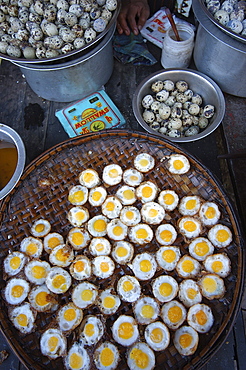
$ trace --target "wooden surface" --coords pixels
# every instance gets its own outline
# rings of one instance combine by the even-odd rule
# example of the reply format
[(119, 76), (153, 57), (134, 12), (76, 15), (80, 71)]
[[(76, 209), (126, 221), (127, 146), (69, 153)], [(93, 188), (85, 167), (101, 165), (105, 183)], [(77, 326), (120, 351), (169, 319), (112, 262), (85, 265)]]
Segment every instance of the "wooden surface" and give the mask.
[[(67, 139), (68, 137), (55, 115), (56, 110), (66, 106), (68, 104), (47, 101), (37, 96), (30, 88), (18, 67), (7, 61), (2, 61), (0, 68), (0, 122), (8, 125), (15, 129), (21, 136), (25, 144), (27, 155), (27, 164), (47, 149)], [(231, 199), (241, 224), (242, 230), (245, 229), (246, 212), (245, 208), (246, 200), (246, 189), (245, 185), (246, 175), (245, 153), (246, 149), (246, 125), (244, 121), (246, 114), (246, 99), (232, 96), (225, 94), (226, 104), (226, 114), (222, 123), (216, 131), (207, 137), (197, 141), (179, 145), (198, 158), (219, 180)], [(143, 131), (136, 121), (133, 114), (131, 102), (133, 93), (140, 81), (153, 72), (162, 69), (160, 63), (151, 66), (143, 66), (123, 65), (115, 60), (113, 74), (105, 87), (106, 91), (126, 119), (126, 128), (135, 131)], [(243, 296), (241, 308), (232, 330), (230, 332), (226, 331), (223, 336), (224, 343), (217, 351), (209, 362), (204, 365), (203, 370), (218, 369), (246, 369), (246, 349), (244, 319), (246, 304), (245, 296)], [(4, 338), (0, 334), (0, 351), (6, 348), (10, 355), (7, 360), (0, 365), (0, 369), (12, 370), (25, 369), (10, 349)], [(234, 159), (221, 159), (217, 157), (228, 153), (235, 154), (241, 153), (241, 157)], [(160, 61), (159, 50), (150, 45), (150, 49)], [(33, 111), (37, 112), (35, 116), (29, 114)]]

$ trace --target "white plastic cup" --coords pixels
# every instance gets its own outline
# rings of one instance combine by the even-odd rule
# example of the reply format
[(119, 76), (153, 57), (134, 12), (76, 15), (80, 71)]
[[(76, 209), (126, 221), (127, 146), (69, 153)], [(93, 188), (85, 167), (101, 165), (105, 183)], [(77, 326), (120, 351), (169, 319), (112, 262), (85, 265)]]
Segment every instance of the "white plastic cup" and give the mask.
[(171, 26), (167, 31), (163, 43), (162, 54), (161, 59), (161, 63), (164, 68), (186, 68), (189, 66), (194, 46), (194, 36), (195, 36), (193, 28), (187, 24), (178, 24), (176, 25), (181, 41), (177, 41), (176, 37)]

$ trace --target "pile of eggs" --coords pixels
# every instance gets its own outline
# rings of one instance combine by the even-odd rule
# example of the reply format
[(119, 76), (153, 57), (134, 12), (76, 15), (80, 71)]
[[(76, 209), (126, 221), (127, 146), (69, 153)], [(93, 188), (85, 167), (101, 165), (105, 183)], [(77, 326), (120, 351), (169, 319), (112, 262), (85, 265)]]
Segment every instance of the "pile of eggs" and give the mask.
[(117, 0), (81, 0), (77, 1), (69, 0), (50, 0), (46, 1), (38, 0), (7, 0), (1, 2), (0, 9), (0, 53), (16, 58), (37, 59), (53, 58), (81, 48), (90, 43), (102, 32), (104, 31), (112, 17), (117, 7)]
[(246, 1), (238, 0), (225, 0), (223, 3), (218, 0), (205, 0), (205, 4), (208, 10), (219, 23), (237, 34), (241, 35), (246, 36), (246, 20), (245, 16), (246, 12)]
[[(9, 318), (15, 327), (24, 335), (34, 332), (39, 333), (41, 353), (52, 361), (62, 356), (65, 369), (88, 370), (94, 366), (99, 370), (116, 369), (119, 363), (122, 349), (130, 370), (154, 369), (156, 362), (155, 352), (163, 351), (172, 343), (182, 356), (194, 355), (199, 342), (199, 336), (209, 331), (214, 323), (214, 315), (208, 302), (223, 297), (225, 290), (224, 278), (230, 274), (231, 262), (225, 251), (232, 241), (232, 231), (220, 221), (221, 213), (217, 204), (195, 195), (180, 196), (172, 189), (159, 189), (156, 184), (148, 179), (148, 173), (156, 169), (156, 159), (144, 151), (135, 157), (131, 168), (124, 170), (117, 164), (105, 164), (101, 176), (96, 169), (86, 168), (78, 175), (78, 183), (68, 188), (68, 204), (67, 217), (70, 227), (65, 239), (60, 233), (53, 231), (49, 220), (41, 218), (34, 221), (30, 229), (30, 235), (22, 239), (18, 249), (9, 253), (4, 259), (3, 268), (6, 285), (1, 293), (9, 307)], [(181, 154), (171, 154), (161, 160), (170, 176), (181, 176), (189, 172), (191, 167), (189, 159)], [(52, 316), (51, 321), (41, 331), (35, 323), (40, 313)], [(186, 248), (184, 253), (177, 236), (182, 235)], [(180, 215), (176, 223), (171, 220), (173, 210)], [(99, 212), (92, 216), (93, 207), (99, 207)], [(155, 240), (157, 247), (155, 251), (149, 247)], [(70, 298), (66, 303), (60, 301), (65, 296)], [(123, 307), (128, 307), (127, 311), (119, 312)], [(145, 283), (151, 286), (147, 293)]]
[(209, 121), (213, 116), (215, 112), (215, 107), (210, 104), (203, 106), (203, 99), (201, 95), (190, 89), (188, 83), (182, 80), (175, 82), (168, 80), (157, 80), (150, 85), (151, 93), (144, 96), (141, 103), (143, 108), (142, 117), (144, 121), (148, 124), (151, 129), (169, 137), (188, 137), (196, 135), (203, 130), (209, 125)]

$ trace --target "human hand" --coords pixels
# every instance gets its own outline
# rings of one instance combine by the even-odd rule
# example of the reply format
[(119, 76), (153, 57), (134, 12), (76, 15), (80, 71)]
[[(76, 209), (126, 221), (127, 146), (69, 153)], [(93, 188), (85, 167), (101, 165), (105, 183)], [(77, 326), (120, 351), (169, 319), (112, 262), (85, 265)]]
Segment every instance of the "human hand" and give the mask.
[(117, 23), (117, 29), (119, 34), (123, 34), (130, 35), (131, 31), (136, 35), (137, 35), (143, 26), (150, 15), (150, 11), (149, 6), (147, 0), (122, 0), (121, 10), (118, 16)]

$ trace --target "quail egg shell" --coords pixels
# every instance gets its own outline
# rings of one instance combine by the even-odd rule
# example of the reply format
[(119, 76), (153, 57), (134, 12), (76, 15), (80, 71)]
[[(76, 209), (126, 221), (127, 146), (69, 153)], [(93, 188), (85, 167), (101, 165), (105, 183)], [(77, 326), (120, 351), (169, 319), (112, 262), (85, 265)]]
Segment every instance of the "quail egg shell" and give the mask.
[(207, 333), (211, 328), (213, 324), (214, 320), (213, 314), (211, 309), (208, 305), (204, 304), (196, 304), (189, 308), (187, 316), (187, 321), (190, 326), (200, 333)]
[(4, 290), (4, 295), (5, 299), (9, 304), (14, 305), (18, 305), (22, 303), (26, 298), (28, 294), (30, 289), (30, 285), (25, 279), (12, 277), (14, 278), (9, 279)]
[(216, 224), (220, 218), (221, 213), (219, 209), (217, 204), (213, 202), (206, 202), (202, 204), (199, 212), (199, 216), (203, 224), (207, 226), (211, 226)]
[(156, 271), (157, 265), (156, 261), (153, 255), (149, 254), (151, 253), (143, 252), (145, 253), (138, 254), (135, 256), (132, 262), (129, 266), (133, 271), (135, 276), (140, 280), (147, 280), (151, 279), (154, 275)]
[(91, 188), (89, 192), (88, 199), (89, 203), (94, 207), (99, 206), (101, 206), (105, 200), (107, 196), (107, 192), (105, 188), (101, 186), (99, 186), (92, 189)]
[(115, 185), (121, 182), (122, 178), (123, 171), (119, 164), (111, 164), (104, 167), (102, 177), (105, 184), (111, 186)]
[(78, 255), (71, 264), (69, 268), (69, 271), (72, 277), (77, 280), (83, 280), (88, 279), (91, 275), (91, 263), (89, 259), (85, 256), (81, 255)]
[(74, 252), (72, 248), (68, 245), (64, 244), (56, 247), (52, 250), (49, 256), (49, 262), (53, 265), (55, 265), (61, 267), (66, 267), (70, 265), (74, 258)]
[(152, 284), (152, 292), (156, 299), (162, 303), (167, 302), (173, 300), (176, 296), (178, 292), (178, 284), (176, 280), (171, 276), (167, 275), (162, 275), (154, 279), (154, 280)]
[(150, 181), (146, 181), (142, 183), (136, 188), (136, 197), (143, 203), (154, 201), (158, 193), (158, 190), (157, 185)]
[(178, 154), (174, 154), (170, 156), (168, 160), (167, 165), (169, 172), (173, 174), (184, 174), (188, 172), (190, 168), (190, 163), (188, 159), (184, 155)]
[(69, 370), (89, 370), (90, 368), (90, 357), (86, 349), (78, 342), (74, 342), (69, 350), (67, 355), (64, 360), (64, 364), (66, 369)]
[(75, 287), (72, 292), (72, 300), (74, 304), (78, 307), (83, 309), (88, 307), (92, 305), (95, 301), (97, 297), (98, 293), (98, 291), (97, 287), (93, 284), (88, 282), (89, 281), (85, 281), (80, 283), (76, 286)]
[(62, 235), (56, 232), (54, 232), (47, 234), (44, 238), (43, 242), (44, 250), (48, 253), (52, 252), (50, 251), (52, 250), (59, 245), (64, 244), (64, 239)]
[(153, 169), (155, 165), (155, 161), (154, 157), (147, 153), (139, 153), (134, 159), (134, 167), (139, 171), (143, 173), (146, 173)]
[(153, 231), (149, 225), (142, 223), (140, 223), (135, 226), (131, 227), (129, 233), (129, 238), (132, 243), (135, 243), (139, 245), (143, 245), (149, 243), (153, 238)]
[(67, 218), (71, 225), (75, 227), (80, 227), (85, 223), (87, 222), (90, 216), (89, 213), (88, 209), (82, 206), (74, 206), (69, 210), (67, 214)]
[(202, 295), (206, 298), (210, 300), (214, 299), (218, 299), (223, 297), (225, 293), (225, 286), (223, 278), (222, 278), (216, 274), (214, 274), (210, 273), (205, 275), (201, 278), (200, 278), (198, 282), (201, 290)]
[(26, 264), (24, 271), (27, 278), (31, 283), (38, 285), (44, 284), (48, 273), (50, 271), (51, 267), (49, 263), (45, 261), (34, 259), (31, 260), (31, 261)]
[(72, 282), (71, 276), (66, 270), (61, 267), (54, 266), (56, 267), (52, 267), (48, 274), (46, 278), (46, 284), (49, 290), (57, 294), (62, 294), (66, 292), (70, 287)]
[(230, 274), (231, 270), (231, 262), (228, 256), (224, 253), (219, 253), (211, 255), (210, 255), (206, 258), (204, 262), (204, 266), (207, 272), (214, 273), (218, 275), (223, 278), (227, 277)]
[(107, 233), (107, 225), (109, 221), (109, 219), (103, 215), (98, 215), (96, 216), (95, 216), (88, 221), (88, 230), (91, 235), (95, 237), (102, 237), (106, 235)]
[(144, 203), (142, 207), (140, 212), (141, 212), (142, 219), (145, 223), (155, 225), (160, 224), (163, 220), (165, 216), (165, 211), (163, 207), (158, 203), (154, 202), (146, 202), (148, 203)]
[(68, 200), (70, 203), (76, 206), (85, 204), (87, 202), (88, 196), (88, 188), (84, 186), (80, 185), (76, 185), (69, 189)]
[(108, 256), (105, 256), (101, 255), (103, 256), (98, 256), (93, 259), (92, 262), (92, 270), (93, 274), (99, 278), (104, 279), (109, 277), (114, 273), (115, 265), (112, 259)]
[(79, 174), (79, 183), (83, 186), (87, 187), (89, 189), (93, 188), (99, 185), (100, 181), (99, 175), (97, 171), (89, 168), (84, 170)]
[(156, 260), (159, 266), (166, 271), (173, 271), (175, 268), (179, 260), (181, 255), (179, 247), (173, 246), (162, 246), (157, 250), (156, 255)]
[(89, 251), (91, 255), (96, 256), (105, 255), (109, 255), (111, 251), (111, 245), (109, 241), (109, 240), (104, 237), (96, 237), (92, 239), (89, 245)]
[(102, 211), (102, 214), (110, 219), (113, 219), (119, 217), (121, 209), (122, 209), (122, 204), (118, 198), (114, 196), (108, 196), (105, 200), (101, 207)]
[(30, 236), (31, 237), (27, 237), (22, 240), (20, 246), (20, 251), (24, 253), (28, 256), (34, 258), (39, 258), (41, 255), (43, 251), (43, 244), (41, 240)]
[(215, 247), (220, 248), (224, 248), (228, 246), (232, 241), (232, 233), (230, 229), (226, 226), (221, 224), (216, 224), (210, 229), (208, 233), (208, 237), (211, 242)]
[(178, 275), (184, 278), (192, 278), (198, 276), (201, 270), (201, 266), (199, 262), (195, 259), (188, 255), (184, 255), (184, 256), (180, 258), (181, 259), (177, 262), (176, 269)]
[(122, 204), (125, 205), (131, 205), (135, 203), (136, 201), (135, 188), (127, 185), (124, 185), (117, 189), (116, 195), (119, 199)]
[(110, 288), (101, 292), (98, 298), (97, 304), (101, 312), (105, 315), (111, 315), (115, 313), (118, 309), (121, 303), (121, 301), (119, 297), (113, 292), (111, 288)]
[(49, 221), (44, 219), (39, 219), (34, 222), (30, 230), (31, 234), (35, 237), (43, 237), (49, 233), (51, 229), (51, 226)]
[(163, 320), (163, 321), (167, 326), (169, 328), (172, 330), (176, 330), (177, 328), (181, 326), (186, 319), (187, 311), (184, 305), (178, 301), (176, 300), (172, 300), (172, 301), (165, 303), (164, 304), (161, 309), (161, 316)]
[(169, 224), (165, 223), (167, 224), (162, 224), (158, 226), (155, 232), (155, 236), (157, 241), (162, 245), (172, 245), (175, 241), (177, 237), (177, 232), (175, 228), (170, 224)]
[(179, 207), (179, 211), (182, 215), (187, 216), (192, 216), (198, 213), (199, 210), (201, 205), (201, 201), (199, 196), (185, 196), (180, 200)]
[(214, 247), (210, 241), (206, 238), (202, 237), (198, 237), (191, 241), (188, 248), (189, 248), (189, 253), (191, 256), (199, 261), (204, 261), (208, 255), (209, 255), (213, 254), (214, 250)]
[(169, 211), (173, 211), (177, 206), (179, 202), (179, 198), (176, 192), (172, 190), (164, 190), (159, 193), (158, 200), (159, 204), (166, 210)]
[(137, 207), (131, 206), (126, 206), (124, 207), (123, 207), (120, 213), (120, 218), (121, 222), (125, 224), (127, 226), (135, 226), (141, 222), (141, 216), (140, 212)]
[(164, 82), (160, 80), (155, 81), (153, 84), (152, 82), (151, 89), (154, 93), (156, 93), (162, 90), (164, 85), (163, 86)]
[(130, 186), (134, 187), (139, 186), (142, 181), (143, 181), (143, 173), (133, 168), (129, 168), (123, 172), (123, 179), (124, 183), (125, 183)]
[(112, 220), (107, 224), (107, 234), (110, 239), (116, 241), (123, 240), (126, 238), (128, 230), (128, 227), (120, 221), (121, 220), (116, 218)]
[(133, 307), (133, 309), (134, 315), (138, 323), (144, 325), (150, 324), (152, 322), (156, 321), (159, 315), (160, 310), (159, 303), (152, 297), (148, 296), (144, 296), (140, 298), (139, 298)]
[(69, 333), (69, 332), (77, 327), (81, 322), (83, 318), (83, 311), (72, 303), (70, 301), (70, 303), (63, 305), (58, 311), (56, 315), (56, 319), (60, 330), (65, 333)]
[(192, 328), (193, 327), (187, 326), (183, 326), (179, 328), (178, 328), (174, 335), (173, 341), (175, 347), (180, 354), (184, 356), (188, 356), (194, 354), (197, 348), (199, 341), (199, 337), (197, 331)]
[(67, 238), (68, 243), (72, 246), (74, 250), (81, 250), (85, 248), (89, 243), (91, 239), (90, 235), (89, 235), (88, 231), (82, 228), (81, 228), (76, 227), (69, 230)]
[(52, 328), (48, 328), (41, 336), (40, 341), (40, 349), (43, 355), (48, 357), (51, 359), (55, 359), (61, 356), (65, 356), (67, 348), (67, 341), (65, 337), (59, 329)]
[(200, 220), (197, 218), (190, 216), (184, 216), (178, 220), (178, 227), (181, 234), (187, 238), (194, 238), (198, 237), (202, 230), (202, 226)]
[(57, 301), (54, 294), (49, 290), (45, 284), (37, 286), (36, 286), (32, 288), (28, 296), (28, 299), (31, 305), (36, 311), (41, 312), (45, 312), (50, 311), (57, 308)]
[(118, 364), (120, 360), (120, 356), (118, 348), (112, 343), (107, 341), (106, 341), (96, 348), (94, 352), (94, 361), (97, 369), (100, 370), (112, 370), (117, 369)]
[(153, 370), (155, 367), (155, 355), (152, 349), (144, 342), (136, 342), (130, 349), (127, 354), (127, 363), (129, 367), (130, 370), (139, 370), (143, 369), (148, 370)]
[(9, 316), (10, 319), (14, 326), (23, 334), (27, 334), (33, 331), (34, 329), (34, 325), (36, 317), (36, 311), (32, 309), (29, 303), (26, 302), (22, 305), (17, 306), (10, 311)]
[(134, 253), (134, 248), (132, 244), (126, 241), (122, 240), (114, 243), (112, 252), (111, 254), (116, 263), (123, 265), (131, 261)]
[(95, 344), (99, 342), (99, 341), (103, 335), (104, 331), (104, 326), (102, 322), (97, 316), (89, 315), (83, 319), (80, 329), (80, 339), (84, 345), (86, 345), (90, 346)]
[(166, 325), (160, 321), (156, 321), (152, 323), (147, 325), (144, 332), (145, 339), (148, 345), (155, 351), (161, 351), (165, 350), (168, 346), (170, 342), (170, 334), (168, 329)]
[(126, 302), (132, 302), (130, 303), (137, 301), (140, 296), (141, 292), (141, 287), (139, 281), (134, 277), (130, 275), (124, 275), (118, 280), (117, 287), (117, 292), (122, 300)]
[(145, 109), (149, 109), (151, 105), (154, 101), (154, 99), (152, 95), (148, 94), (144, 96), (142, 100), (142, 105)]
[(112, 334), (115, 341), (120, 344), (124, 346), (129, 346), (136, 342), (139, 337), (139, 333), (138, 326), (135, 320), (132, 316), (126, 315), (120, 315), (117, 320), (113, 323), (112, 330)]
[(23, 253), (18, 251), (15, 251), (11, 253), (7, 255), (8, 256), (4, 259), (4, 263), (3, 264), (5, 273), (9, 276), (13, 276), (19, 273), (23, 268), (28, 261), (28, 257)]
[(202, 297), (200, 289), (198, 284), (194, 280), (190, 279), (185, 279), (180, 283), (178, 296), (180, 300), (186, 307), (190, 307), (195, 304), (199, 303), (202, 301)]

